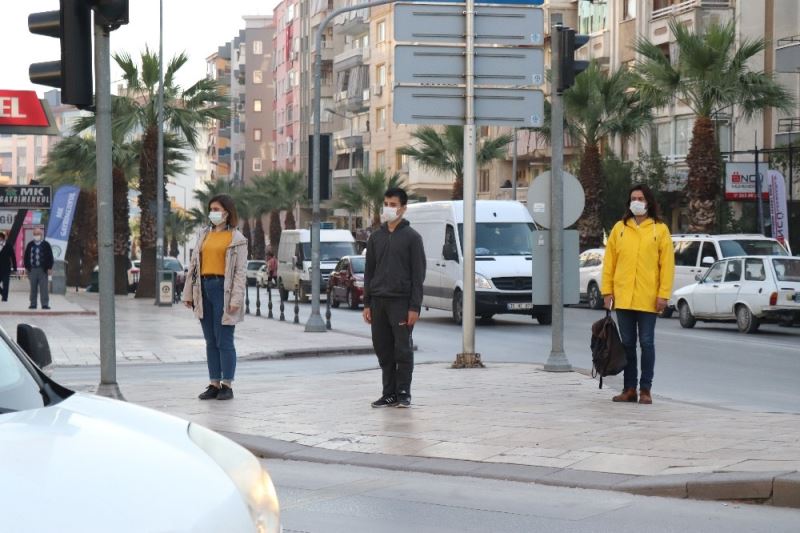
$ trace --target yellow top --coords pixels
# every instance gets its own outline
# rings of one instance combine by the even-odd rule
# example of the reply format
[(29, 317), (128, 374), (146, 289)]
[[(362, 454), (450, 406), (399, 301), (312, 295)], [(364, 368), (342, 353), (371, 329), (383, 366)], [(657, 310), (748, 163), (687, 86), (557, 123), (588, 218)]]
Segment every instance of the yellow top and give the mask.
[(201, 275), (225, 275), (226, 248), (232, 243), (232, 231), (210, 231), (206, 237), (203, 243), (201, 251)]
[(668, 227), (649, 218), (638, 224), (631, 217), (626, 224), (621, 221), (617, 222), (609, 235), (603, 262), (602, 286), (601, 291), (604, 296), (613, 294), (615, 308), (656, 313), (656, 298), (670, 299), (671, 295), (674, 275), (674, 256), (673, 245)]

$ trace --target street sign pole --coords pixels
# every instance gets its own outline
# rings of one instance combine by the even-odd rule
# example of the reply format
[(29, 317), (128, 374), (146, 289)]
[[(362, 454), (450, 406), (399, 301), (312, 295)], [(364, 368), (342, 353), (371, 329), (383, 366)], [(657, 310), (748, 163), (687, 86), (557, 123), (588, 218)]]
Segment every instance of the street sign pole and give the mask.
[[(562, 278), (563, 266), (563, 237), (564, 231), (563, 178), (562, 174), (563, 158), (563, 101), (557, 89), (560, 83), (559, 68), (551, 68), (553, 78), (551, 88), (551, 147), (552, 153), (551, 166), (550, 209), (551, 222), (550, 226), (551, 292), (551, 311), (552, 315), (551, 336), (551, 351), (544, 367), (545, 371), (564, 372), (571, 371), (572, 367), (567, 358), (564, 349), (563, 282)], [(562, 52), (559, 36), (562, 29), (562, 25), (554, 25), (551, 34), (552, 65), (559, 65)]]
[(475, 231), (476, 205), (476, 135), (474, 97), (474, 26), (475, 4), (474, 0), (467, 0), (465, 14), (465, 53), (466, 57), (465, 74), (465, 121), (463, 145), (463, 215), (464, 219), (463, 242), (464, 263), (463, 268), (462, 323), (463, 344), (461, 353), (457, 355), (454, 367), (466, 367), (483, 366), (480, 360), (480, 355), (475, 350)]

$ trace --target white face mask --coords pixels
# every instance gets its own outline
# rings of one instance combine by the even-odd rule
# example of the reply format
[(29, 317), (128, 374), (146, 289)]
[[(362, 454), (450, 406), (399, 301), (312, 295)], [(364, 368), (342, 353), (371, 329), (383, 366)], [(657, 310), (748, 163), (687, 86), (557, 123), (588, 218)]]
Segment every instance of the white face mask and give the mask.
[(398, 208), (394, 207), (383, 206), (381, 212), (380, 217), (382, 222), (386, 223), (395, 221), (398, 217)]
[(34, 241), (38, 243), (42, 241), (43, 237), (39, 235), (35, 235), (34, 237)]
[(211, 223), (215, 226), (219, 225), (224, 221), (226, 217), (224, 213), (219, 211), (213, 211), (209, 213), (208, 217)]
[(635, 200), (630, 202), (630, 206), (629, 207), (631, 212), (636, 216), (644, 216), (647, 212), (647, 204), (644, 202)]

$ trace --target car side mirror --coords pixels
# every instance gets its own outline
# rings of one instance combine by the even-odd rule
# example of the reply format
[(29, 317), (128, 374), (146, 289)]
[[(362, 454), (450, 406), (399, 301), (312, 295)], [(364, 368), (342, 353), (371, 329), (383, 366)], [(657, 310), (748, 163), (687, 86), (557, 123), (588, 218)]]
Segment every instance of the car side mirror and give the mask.
[(28, 355), (39, 368), (43, 369), (52, 364), (52, 357), (48, 341), (46, 335), (43, 330), (35, 326), (27, 324), (18, 324), (17, 329), (17, 343)]
[(706, 256), (702, 258), (701, 264), (704, 266), (709, 266), (714, 264), (715, 263), (715, 259), (710, 256)]
[(700, 282), (702, 282), (703, 276), (700, 274), (696, 274), (695, 277), (695, 281)]

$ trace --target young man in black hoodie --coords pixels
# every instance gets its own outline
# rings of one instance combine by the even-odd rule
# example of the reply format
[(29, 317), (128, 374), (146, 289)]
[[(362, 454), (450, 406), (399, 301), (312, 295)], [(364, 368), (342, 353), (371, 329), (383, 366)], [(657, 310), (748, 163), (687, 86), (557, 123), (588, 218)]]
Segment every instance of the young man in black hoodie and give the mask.
[(372, 403), (372, 407), (411, 407), (410, 389), (413, 369), (413, 353), (412, 330), (419, 317), (426, 266), (425, 255), (421, 236), (403, 219), (408, 197), (403, 188), (389, 188), (384, 195), (384, 206), (381, 212), (382, 226), (368, 239), (364, 280), (364, 320), (371, 325), (372, 339), (382, 372), (383, 391), (381, 398)]

